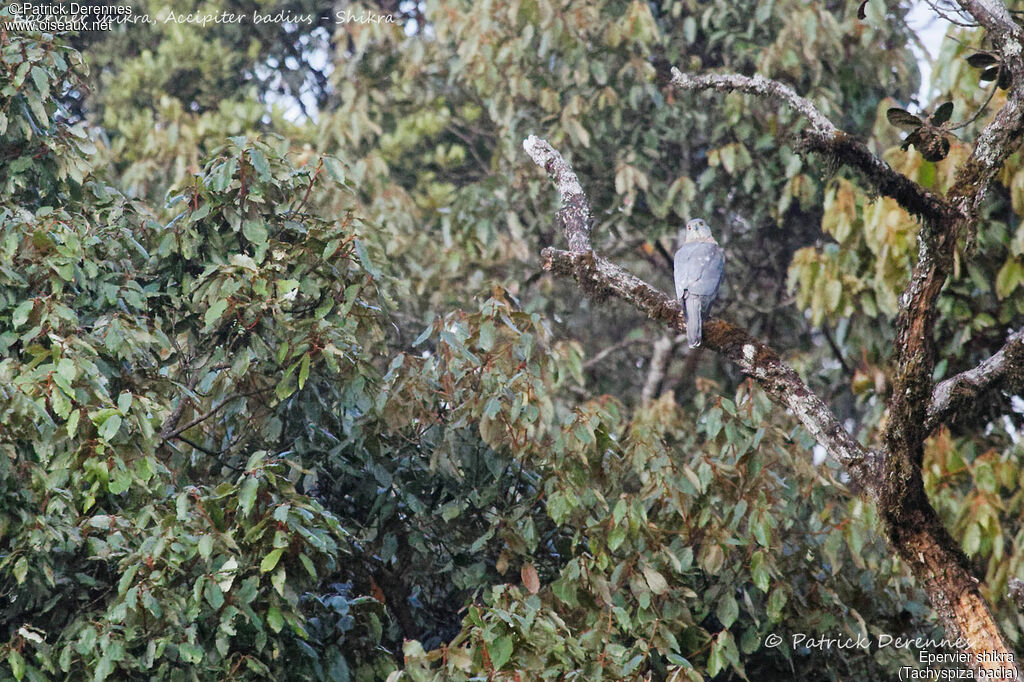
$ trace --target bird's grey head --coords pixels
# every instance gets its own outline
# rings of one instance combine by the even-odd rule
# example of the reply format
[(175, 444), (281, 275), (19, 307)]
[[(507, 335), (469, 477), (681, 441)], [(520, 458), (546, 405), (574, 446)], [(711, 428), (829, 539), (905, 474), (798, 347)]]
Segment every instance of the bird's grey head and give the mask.
[(715, 241), (712, 235), (709, 227), (704, 220), (700, 218), (696, 218), (689, 221), (686, 225), (683, 236), (683, 242), (711, 242)]

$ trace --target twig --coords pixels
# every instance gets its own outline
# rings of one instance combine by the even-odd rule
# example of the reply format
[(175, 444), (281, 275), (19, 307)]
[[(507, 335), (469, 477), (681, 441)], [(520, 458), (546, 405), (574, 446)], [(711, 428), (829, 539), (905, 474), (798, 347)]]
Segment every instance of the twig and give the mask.
[(628, 337), (615, 344), (606, 347), (587, 360), (583, 364), (583, 368), (588, 369), (604, 360), (609, 355), (640, 341), (645, 340), (642, 338), (636, 338)]
[[(179, 435), (213, 416), (229, 402), (238, 398), (248, 397), (268, 392), (270, 389), (260, 389), (254, 391), (243, 393), (236, 393), (229, 396), (206, 412), (198, 416), (183, 426), (172, 430), (165, 434), (163, 430), (161, 432), (161, 438), (168, 439), (179, 437)], [(180, 410), (176, 410), (177, 414), (180, 419)], [(179, 407), (184, 403), (181, 400)]]

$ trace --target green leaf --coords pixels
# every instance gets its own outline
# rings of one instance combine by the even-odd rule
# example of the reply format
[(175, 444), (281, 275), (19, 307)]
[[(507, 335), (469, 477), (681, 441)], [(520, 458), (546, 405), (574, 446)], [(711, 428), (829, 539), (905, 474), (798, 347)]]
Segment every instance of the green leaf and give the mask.
[(981, 545), (981, 527), (976, 523), (971, 523), (968, 527), (964, 535), (962, 542), (963, 551), (970, 557), (978, 553)]
[(197, 207), (196, 210), (190, 212), (189, 217), (189, 222), (197, 222), (208, 216), (211, 210), (212, 206), (209, 202), (205, 202)]
[(217, 582), (212, 580), (206, 580), (204, 583), (203, 596), (213, 609), (217, 610), (221, 608), (225, 602), (223, 591)]
[(179, 655), (184, 662), (195, 664), (200, 662), (203, 657), (203, 649), (197, 645), (186, 642), (182, 642), (178, 644)]
[(50, 92), (49, 78), (46, 72), (41, 68), (39, 66), (33, 65), (31, 69), (31, 75), (37, 90), (41, 98), (45, 99), (49, 98)]
[(701, 567), (708, 573), (712, 575), (717, 575), (721, 570), (725, 560), (724, 552), (718, 544), (711, 544), (702, 553), (700, 559)]
[(728, 592), (719, 599), (716, 611), (717, 617), (724, 627), (729, 628), (736, 620), (738, 616), (738, 605), (734, 596), (731, 592)]
[(207, 328), (211, 327), (221, 316), (227, 308), (229, 302), (225, 299), (218, 299), (206, 312), (204, 316), (204, 323)]
[(753, 553), (751, 560), (751, 573), (755, 586), (763, 592), (767, 593), (770, 586), (770, 573), (767, 566), (764, 553), (759, 550)]
[(380, 273), (371, 260), (363, 242), (359, 240), (355, 240), (355, 249), (361, 265), (373, 278), (380, 278)]
[(268, 239), (268, 232), (265, 223), (259, 220), (247, 220), (243, 222), (242, 230), (243, 234), (249, 242), (259, 247), (266, 246)]
[(281, 279), (276, 282), (277, 294), (280, 297), (287, 296), (300, 287), (300, 281), (293, 279)]
[(310, 367), (310, 353), (307, 352), (303, 355), (299, 369), (298, 380), (298, 385), (301, 390), (304, 386), (309, 375)]
[(724, 655), (723, 649), (720, 644), (718, 639), (712, 640), (712, 645), (708, 660), (708, 676), (715, 677), (720, 672), (725, 669), (727, 664)]
[(489, 321), (486, 321), (480, 325), (479, 332), (479, 347), (484, 351), (488, 352), (493, 349), (495, 340), (495, 328), (493, 323)]
[(258, 488), (258, 482), (256, 478), (252, 476), (246, 476), (241, 486), (239, 493), (239, 510), (243, 516), (248, 517), (255, 501)]
[(234, 175), (237, 170), (237, 160), (234, 158), (229, 158), (222, 164), (218, 168), (211, 176), (209, 180), (209, 187), (216, 192), (222, 192), (230, 186)]
[(21, 680), (25, 673), (25, 663), (23, 658), (17, 649), (11, 648), (8, 653), (7, 660), (13, 675), (16, 680)]
[(69, 415), (65, 428), (69, 438), (75, 435), (80, 418), (80, 410), (73, 410)]
[(270, 168), (266, 157), (261, 150), (253, 148), (248, 150), (249, 155), (253, 165), (259, 175), (261, 180), (265, 181), (270, 178)]
[(304, 553), (300, 553), (299, 558), (304, 567), (309, 574), (313, 579), (317, 579), (318, 575), (315, 567), (312, 560)]
[(501, 669), (510, 659), (513, 651), (514, 646), (511, 637), (503, 636), (494, 640), (488, 647), (488, 652), (490, 656), (492, 665), (496, 671)]
[(336, 158), (328, 156), (322, 157), (324, 165), (331, 177), (340, 184), (345, 184), (345, 174), (343, 164)]
[(34, 307), (35, 300), (30, 298), (23, 301), (17, 306), (15, 308), (12, 315), (12, 328), (16, 329), (26, 323)]
[(652, 567), (645, 564), (642, 570), (648, 585), (653, 593), (659, 595), (664, 594), (668, 591), (669, 586), (663, 575)]
[(120, 428), (122, 421), (121, 416), (115, 413), (109, 416), (103, 421), (98, 430), (98, 434), (103, 440), (111, 441), (116, 435)]
[(208, 560), (210, 558), (214, 544), (214, 539), (212, 535), (206, 534), (199, 539), (198, 546), (198, 551), (200, 555), (204, 560)]
[(286, 595), (284, 589), (286, 582), (286, 572), (285, 567), (282, 563), (271, 577), (271, 582), (277, 593), (283, 597)]
[(28, 562), (25, 556), (21, 556), (16, 562), (13, 569), (14, 576), (18, 584), (22, 584), (26, 579), (28, 568)]
[(1024, 267), (1017, 258), (1010, 257), (1003, 265), (997, 274), (995, 290), (998, 297), (1003, 299), (1009, 296), (1024, 279)]
[(270, 606), (267, 612), (266, 621), (271, 630), (276, 633), (280, 632), (284, 623), (284, 619), (280, 609), (276, 606)]
[(261, 573), (266, 573), (274, 569), (277, 565), (284, 551), (284, 548), (279, 548), (273, 550), (265, 556), (260, 565), (260, 569)]
[(71, 403), (66, 396), (63, 390), (55, 384), (51, 389), (50, 394), (50, 398), (52, 407), (57, 416), (63, 419), (67, 420), (71, 413), (72, 407)]
[(433, 331), (433, 325), (428, 325), (419, 335), (414, 341), (412, 345), (414, 348), (417, 347), (427, 340), (431, 335)]
[(895, 126), (908, 131), (915, 130), (923, 125), (922, 119), (901, 108), (889, 108), (886, 113), (887, 118), (890, 123)]
[(615, 551), (623, 542), (626, 536), (626, 530), (625, 526), (619, 525), (612, 529), (608, 537), (608, 549), (611, 551)]

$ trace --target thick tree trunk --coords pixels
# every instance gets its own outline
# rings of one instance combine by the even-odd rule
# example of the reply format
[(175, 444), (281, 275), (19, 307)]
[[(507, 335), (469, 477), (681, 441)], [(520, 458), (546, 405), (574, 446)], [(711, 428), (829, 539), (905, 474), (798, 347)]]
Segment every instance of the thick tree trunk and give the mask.
[(897, 552), (928, 596), (932, 606), (945, 627), (949, 640), (949, 646), (970, 655), (964, 665), (978, 671), (1000, 671), (994, 675), (977, 674), (979, 679), (1017, 679), (1019, 675), (1014, 656), (979, 589), (980, 583), (971, 573), (966, 557), (944, 526), (926, 496), (919, 470), (915, 470), (901, 490), (898, 498), (891, 497), (892, 491), (883, 490), (878, 501), (888, 536)]

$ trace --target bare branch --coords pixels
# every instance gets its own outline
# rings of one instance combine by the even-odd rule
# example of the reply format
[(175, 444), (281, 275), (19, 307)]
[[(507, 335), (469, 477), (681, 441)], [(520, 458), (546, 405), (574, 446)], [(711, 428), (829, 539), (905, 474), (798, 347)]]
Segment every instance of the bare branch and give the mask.
[(1000, 350), (977, 366), (947, 379), (935, 386), (927, 413), (925, 430), (928, 434), (959, 409), (978, 399), (982, 394), (1001, 384), (1010, 376), (1017, 379), (1010, 388), (1014, 390), (1020, 386), (1020, 379), (1024, 379), (1024, 326), (1010, 335), (1006, 343)]
[(664, 334), (654, 342), (648, 374), (641, 392), (641, 400), (645, 405), (655, 398), (666, 372), (667, 366), (671, 359), (676, 342), (677, 334)]
[(583, 368), (588, 369), (598, 364), (610, 355), (631, 345), (645, 340), (641, 337), (635, 338), (627, 336), (619, 342), (604, 348), (583, 363)]
[(800, 96), (787, 85), (758, 75), (751, 77), (736, 75), (710, 74), (698, 75), (684, 74), (673, 66), (671, 84), (683, 90), (699, 91), (703, 90), (734, 91), (761, 96), (784, 103), (808, 120), (811, 125), (803, 134), (803, 142), (808, 150), (821, 153), (857, 171), (870, 188), (894, 199), (911, 214), (932, 221), (944, 219), (953, 214), (953, 208), (940, 197), (930, 192), (897, 171), (870, 151), (865, 144), (840, 130), (808, 100)]
[[(679, 334), (685, 333), (685, 316), (678, 302), (612, 263), (596, 256), (591, 250), (589, 238), (590, 208), (577, 177), (569, 165), (546, 141), (531, 135), (524, 142), (524, 148), (536, 164), (544, 168), (555, 183), (562, 200), (559, 216), (571, 251), (546, 248), (542, 251), (543, 267), (558, 274), (574, 276), (586, 292), (598, 298), (614, 295), (667, 324)], [(737, 363), (743, 371), (757, 380), (772, 399), (789, 409), (819, 443), (847, 469), (855, 483), (866, 490), (873, 490), (877, 480), (877, 458), (849, 435), (822, 401), (809, 389), (792, 368), (783, 363), (776, 352), (738, 327), (717, 319), (705, 323), (704, 343)]]

